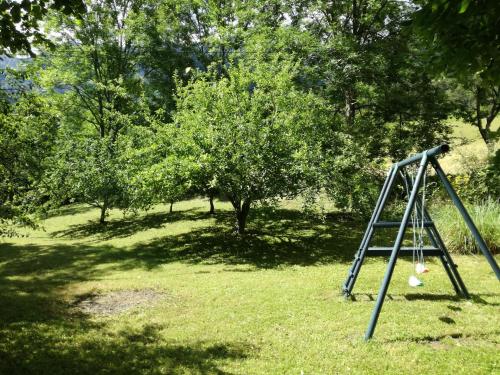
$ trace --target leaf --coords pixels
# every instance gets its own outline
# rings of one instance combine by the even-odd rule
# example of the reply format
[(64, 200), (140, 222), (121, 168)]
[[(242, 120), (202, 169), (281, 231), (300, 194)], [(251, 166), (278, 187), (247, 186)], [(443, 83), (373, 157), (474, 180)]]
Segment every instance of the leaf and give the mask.
[(19, 23), (21, 20), (21, 8), (19, 4), (13, 4), (12, 8), (11, 9), (11, 13), (12, 19), (14, 23)]
[(459, 14), (463, 14), (468, 8), (470, 4), (471, 0), (463, 0), (461, 4), (460, 11), (459, 9)]

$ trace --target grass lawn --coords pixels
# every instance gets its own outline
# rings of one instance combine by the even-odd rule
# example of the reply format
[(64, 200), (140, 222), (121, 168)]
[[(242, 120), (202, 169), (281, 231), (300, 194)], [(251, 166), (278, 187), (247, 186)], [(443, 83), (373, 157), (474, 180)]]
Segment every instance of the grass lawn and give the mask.
[[(332, 212), (324, 221), (304, 216), (290, 204), (276, 210), (262, 208), (254, 210), (250, 219), (248, 236), (241, 240), (231, 234), (232, 217), (228, 204), (217, 202), (215, 217), (209, 217), (207, 201), (194, 200), (177, 204), (169, 215), (167, 207), (158, 206), (147, 214), (126, 218), (119, 212), (112, 212), (109, 223), (103, 228), (96, 224), (98, 212), (85, 206), (72, 206), (61, 210), (43, 222), (45, 230), (31, 231), (28, 237), (5, 240), (0, 246), (0, 374), (94, 374), (98, 373), (197, 374), (441, 373), (488, 374), (500, 372), (500, 285), (483, 257), (455, 256), (460, 272), (473, 297), (470, 301), (457, 299), (441, 265), (430, 259), (431, 274), (425, 275), (425, 287), (413, 289), (406, 284), (412, 268), (407, 260), (399, 260), (373, 341), (365, 343), (363, 336), (385, 268), (384, 259), (369, 259), (363, 267), (355, 291), (355, 301), (345, 301), (340, 295), (340, 289), (364, 228), (364, 223)], [(149, 298), (146, 303), (120, 313), (93, 314), (79, 308), (82, 303), (114, 291), (126, 291), (113, 304), (133, 303), (134, 291)]]

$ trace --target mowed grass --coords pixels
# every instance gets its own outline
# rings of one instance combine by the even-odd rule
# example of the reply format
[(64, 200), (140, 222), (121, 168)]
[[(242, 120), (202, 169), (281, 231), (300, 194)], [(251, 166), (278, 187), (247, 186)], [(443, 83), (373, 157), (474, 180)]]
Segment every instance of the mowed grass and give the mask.
[[(78, 204), (61, 210), (43, 222), (44, 230), (30, 232), (29, 237), (12, 239), (0, 244), (0, 374), (237, 374), (438, 373), (491, 374), (499, 371), (500, 327), (500, 289), (498, 281), (484, 259), (479, 256), (454, 256), (461, 274), (472, 295), (471, 301), (457, 298), (441, 265), (429, 259), (431, 272), (424, 277), (425, 286), (416, 290), (408, 287), (407, 278), (412, 272), (410, 262), (399, 260), (373, 341), (365, 343), (363, 337), (385, 269), (385, 259), (369, 259), (362, 268), (352, 301), (346, 301), (339, 293), (365, 225), (345, 215), (330, 213), (324, 221), (303, 215), (292, 201), (279, 209), (259, 208), (252, 212), (248, 235), (243, 240), (232, 234), (233, 219), (228, 203), (217, 202), (217, 213), (213, 217), (207, 214), (208, 204), (203, 199), (177, 203), (171, 215), (163, 205), (134, 217), (125, 217), (119, 212), (113, 212), (105, 228), (97, 225), (98, 211)], [(77, 309), (75, 303), (89, 295), (120, 290), (155, 290), (163, 293), (156, 303), (108, 316), (86, 314)]]

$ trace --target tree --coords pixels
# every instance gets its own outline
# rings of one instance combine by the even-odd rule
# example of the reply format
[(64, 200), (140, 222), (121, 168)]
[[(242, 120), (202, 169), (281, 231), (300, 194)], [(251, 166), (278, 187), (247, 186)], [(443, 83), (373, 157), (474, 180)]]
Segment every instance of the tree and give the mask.
[[(417, 148), (427, 146), (443, 134), (443, 122), (451, 109), (445, 105), (439, 105), (445, 97), (442, 89), (434, 83), (423, 67), (424, 63), (418, 42), (407, 30), (406, 25), (414, 9), (409, 2), (399, 1), (337, 0), (324, 2), (310, 2), (304, 9), (299, 23), (318, 40), (310, 53), (309, 63), (314, 69), (308, 80), (316, 83), (316, 89), (329, 100), (337, 113), (343, 115), (346, 132), (354, 136), (359, 147), (369, 150), (369, 159), (399, 158)], [(404, 129), (405, 135), (410, 135), (411, 142), (400, 142), (401, 134), (392, 131), (396, 123), (399, 130)]]
[(76, 201), (85, 202), (100, 209), (99, 223), (104, 224), (109, 209), (115, 207), (126, 207), (127, 192), (128, 186), (127, 182), (126, 165), (119, 156), (120, 148), (108, 137), (104, 138), (80, 136), (74, 134), (60, 135), (57, 146), (57, 151), (52, 159), (51, 168), (46, 178), (47, 183), (50, 187), (51, 199), (55, 204)]
[(129, 209), (148, 209), (153, 205), (159, 203), (170, 203), (170, 213), (174, 203), (186, 197), (193, 184), (193, 175), (195, 168), (194, 155), (183, 154), (185, 140), (177, 135), (177, 129), (170, 123), (163, 122), (163, 113), (156, 113), (147, 117), (148, 126), (134, 127), (132, 134), (126, 135), (129, 142), (126, 155), (129, 174), (128, 181), (130, 193)]
[(36, 211), (43, 202), (44, 195), (40, 198), (39, 192), (45, 192), (45, 186), (39, 186), (43, 175), (49, 166), (48, 160), (54, 151), (54, 144), (60, 119), (57, 114), (47, 101), (34, 90), (24, 90), (19, 94), (9, 97), (16, 100), (3, 103), (3, 109), (0, 113), (0, 236), (14, 233), (8, 229), (8, 222), (33, 225), (34, 221), (27, 215)]
[(225, 76), (217, 80), (213, 77), (218, 75), (217, 67), (211, 72), (191, 82), (187, 86), (179, 88), (177, 95), (177, 111), (174, 117), (175, 124), (179, 127), (179, 136), (186, 140), (187, 154), (195, 155), (200, 164), (209, 163), (213, 171), (214, 183), (230, 201), (235, 211), (238, 233), (244, 234), (249, 210), (254, 202), (294, 196), (308, 187), (311, 179), (324, 160), (318, 138), (330, 133), (326, 131), (327, 110), (323, 101), (311, 93), (304, 93), (297, 89), (293, 81), (298, 67), (290, 62), (275, 60), (267, 63), (257, 62), (247, 65), (241, 58), (236, 65), (233, 61)]
[(418, 1), (423, 7), (413, 15), (413, 27), (428, 43), (427, 53), (430, 67), (438, 74), (442, 74), (458, 82), (460, 86), (456, 94), (459, 98), (459, 115), (466, 121), (478, 129), (491, 155), (495, 148), (495, 143), (499, 136), (499, 132), (492, 129), (492, 123), (500, 111), (500, 50), (497, 45), (500, 37), (500, 3), (495, 0), (463, 0), (459, 1), (443, 0)]
[(0, 5), (0, 55), (6, 54), (27, 53), (34, 57), (34, 53), (32, 49), (32, 44), (37, 43), (48, 42), (48, 40), (40, 30), (39, 23), (52, 10), (61, 12), (67, 15), (73, 15), (77, 16), (85, 12), (84, 0), (24, 0), (20, 1), (12, 0), (1, 0)]
[[(425, 69), (425, 59), (421, 52), (421, 43), (408, 30), (407, 24), (415, 8), (410, 2), (400, 1), (340, 0), (321, 2), (311, 1), (291, 2), (285, 0), (272, 3), (277, 16), (271, 17), (252, 33), (252, 38), (258, 38), (268, 30), (267, 44), (260, 43), (268, 51), (291, 54), (302, 61), (296, 82), (303, 90), (312, 89), (317, 95), (327, 100), (334, 112), (330, 119), (333, 129), (342, 124), (341, 130), (349, 144), (338, 163), (332, 163), (322, 169), (323, 186), (339, 206), (361, 211), (372, 205), (370, 182), (377, 181), (387, 159), (397, 160), (416, 149), (427, 148), (446, 138), (447, 128), (444, 121), (452, 110), (446, 97), (444, 88)], [(329, 143), (323, 142), (323, 154), (328, 152)], [(250, 49), (245, 45), (245, 51)]]
[(465, 82), (472, 76), (478, 75), (482, 81), (491, 83), (496, 85), (500, 84), (500, 50), (498, 46), (498, 40), (500, 36), (500, 3), (495, 0), (420, 0), (415, 1), (422, 7), (413, 14), (413, 21), (414, 29), (426, 39), (432, 53), (432, 66), (439, 71), (445, 71), (449, 76), (462, 77)]
[(457, 116), (478, 129), (479, 133), (487, 148), (489, 156), (493, 156), (495, 149), (495, 145), (500, 136), (500, 131), (492, 126), (500, 111), (500, 87), (482, 82), (478, 77), (470, 76), (469, 81), (450, 79), (450, 95), (456, 107), (455, 112)]
[[(144, 2), (124, 0), (100, 0), (89, 2), (88, 11), (81, 19), (60, 16), (53, 19), (51, 24), (60, 32), (55, 51), (47, 53), (46, 58), (40, 61), (39, 80), (46, 89), (51, 91), (54, 102), (64, 116), (57, 162), (51, 174), (63, 177), (51, 179), (60, 183), (60, 187), (54, 187), (54, 192), (71, 192), (74, 197), (101, 208), (100, 222), (104, 223), (108, 209), (115, 207), (123, 207), (128, 200), (127, 189), (122, 180), (125, 165), (122, 164), (124, 148), (119, 140), (134, 126), (143, 122), (147, 109), (143, 105), (143, 81), (138, 63), (138, 43), (135, 33), (130, 33), (136, 14), (140, 12)], [(59, 194), (55, 194), (54, 199), (59, 200)]]

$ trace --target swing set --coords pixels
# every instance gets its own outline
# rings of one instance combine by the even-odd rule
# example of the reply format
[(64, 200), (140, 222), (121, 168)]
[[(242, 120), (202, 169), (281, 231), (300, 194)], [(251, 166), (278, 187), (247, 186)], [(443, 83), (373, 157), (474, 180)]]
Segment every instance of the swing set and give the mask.
[[(476, 241), (479, 248), (489, 263), (497, 277), (500, 281), (500, 271), (499, 267), (461, 201), (449, 181), (436, 158), (440, 154), (446, 153), (449, 149), (449, 145), (443, 144), (396, 163), (391, 166), (368, 225), (347, 277), (343, 285), (343, 293), (345, 297), (350, 296), (364, 260), (368, 256), (390, 256), (386, 272), (381, 285), (365, 336), (365, 340), (372, 338), (392, 276), (398, 256), (412, 256), (415, 274), (419, 276), (430, 271), (425, 265), (425, 256), (438, 256), (457, 294), (465, 298), (470, 298), (468, 291), (440, 235), (425, 206), (425, 199), (426, 177), (429, 164), (433, 167), (442, 184), (463, 218)], [(408, 200), (401, 222), (381, 221), (380, 218), (385, 205), (398, 177), (402, 178)], [(399, 228), (394, 245), (390, 247), (375, 247), (370, 245), (375, 229), (382, 228)], [(407, 227), (413, 227), (413, 247), (407, 247), (402, 246)], [(423, 285), (422, 281), (415, 275), (410, 275), (408, 282), (411, 287), (418, 287)], [(424, 232), (429, 239), (432, 246), (424, 246)], [(412, 174), (412, 167), (419, 163), (418, 170)], [(422, 195), (419, 197), (419, 191), (422, 187)]]

